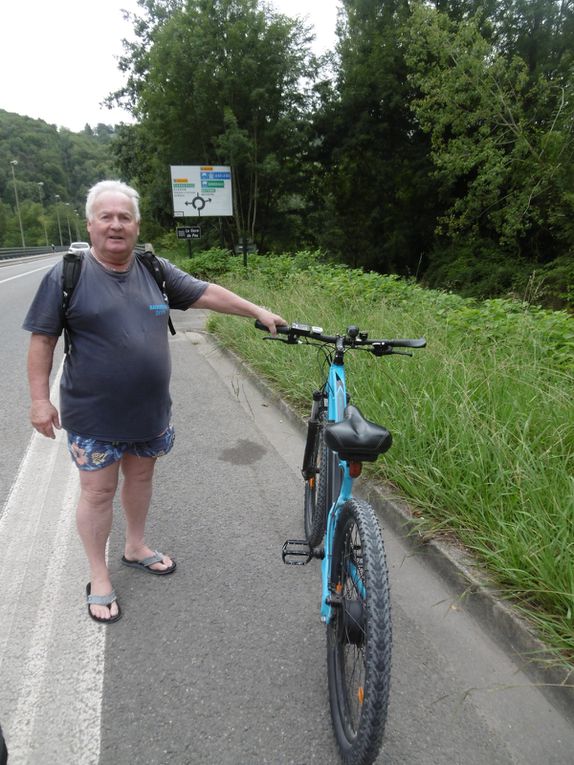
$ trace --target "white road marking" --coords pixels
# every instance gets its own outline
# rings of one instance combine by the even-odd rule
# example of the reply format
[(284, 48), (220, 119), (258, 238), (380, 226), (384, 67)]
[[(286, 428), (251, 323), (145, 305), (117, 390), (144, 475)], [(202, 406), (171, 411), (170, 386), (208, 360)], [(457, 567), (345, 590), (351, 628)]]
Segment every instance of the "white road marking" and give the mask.
[[(68, 456), (65, 433), (59, 430), (55, 441), (33, 434), (0, 519), (0, 677), (0, 719), (8, 744), (11, 765), (42, 765), (53, 762), (98, 765), (100, 750), (100, 727), (106, 627), (96, 625), (88, 616), (85, 601), (85, 584), (89, 577), (82, 547), (75, 530), (75, 510), (79, 489), (77, 470)], [(52, 399), (56, 404), (61, 368), (52, 387)]]
[(45, 270), (52, 267), (55, 264), (51, 263), (51, 264), (38, 268), (13, 276), (0, 280), (0, 284), (2, 284), (18, 278), (24, 277), (39, 271)]

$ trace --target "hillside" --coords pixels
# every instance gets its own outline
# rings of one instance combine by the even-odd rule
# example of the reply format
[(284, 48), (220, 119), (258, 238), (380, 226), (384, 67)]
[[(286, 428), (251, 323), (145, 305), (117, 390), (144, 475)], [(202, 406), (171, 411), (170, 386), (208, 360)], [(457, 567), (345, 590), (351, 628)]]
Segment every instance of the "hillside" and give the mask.
[(27, 246), (46, 244), (46, 240), (59, 243), (61, 233), (63, 241), (83, 237), (83, 207), (87, 190), (96, 181), (113, 174), (114, 168), (110, 147), (115, 135), (115, 127), (100, 124), (95, 129), (87, 125), (82, 133), (74, 133), (45, 122), (5, 111), (0, 109), (0, 247), (21, 245), (21, 235), (15, 202), (15, 185), (17, 192), (24, 236)]

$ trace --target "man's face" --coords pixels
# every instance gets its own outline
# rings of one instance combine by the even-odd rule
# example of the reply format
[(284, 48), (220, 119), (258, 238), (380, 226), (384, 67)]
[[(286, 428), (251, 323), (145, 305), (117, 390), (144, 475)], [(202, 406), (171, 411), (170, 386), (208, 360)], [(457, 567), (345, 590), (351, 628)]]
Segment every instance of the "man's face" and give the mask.
[(92, 220), (87, 222), (87, 226), (94, 252), (101, 257), (120, 261), (130, 256), (137, 242), (139, 231), (139, 224), (136, 220), (131, 200), (122, 193), (114, 192), (105, 192), (98, 197), (93, 207)]

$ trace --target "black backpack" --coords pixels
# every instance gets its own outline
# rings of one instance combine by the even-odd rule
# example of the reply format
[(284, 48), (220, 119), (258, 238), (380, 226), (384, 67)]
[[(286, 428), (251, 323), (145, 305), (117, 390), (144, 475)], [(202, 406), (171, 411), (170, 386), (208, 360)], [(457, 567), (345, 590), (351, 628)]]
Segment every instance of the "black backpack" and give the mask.
[[(79, 278), (83, 260), (83, 254), (67, 252), (63, 256), (62, 287), (62, 306), (64, 329), (65, 354), (69, 352), (71, 343), (67, 321), (67, 312), (71, 297)], [(136, 251), (136, 257), (148, 270), (154, 278), (165, 300), (169, 304), (166, 289), (164, 271), (161, 261), (156, 257), (150, 247), (142, 251)], [(168, 319), (168, 327), (173, 336), (176, 332), (170, 316)]]

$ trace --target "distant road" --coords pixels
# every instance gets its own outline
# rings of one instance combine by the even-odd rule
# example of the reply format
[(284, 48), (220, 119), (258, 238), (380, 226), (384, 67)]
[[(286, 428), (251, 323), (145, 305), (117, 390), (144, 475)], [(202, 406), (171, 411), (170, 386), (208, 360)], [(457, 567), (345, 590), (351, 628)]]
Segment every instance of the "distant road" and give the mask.
[(7, 495), (32, 432), (28, 419), (29, 402), (26, 373), (26, 361), (28, 333), (21, 329), (26, 312), (40, 282), (47, 270), (62, 257), (50, 254), (31, 259), (0, 261), (0, 331), (1, 335), (0, 352), (1, 394), (0, 399), (0, 436), (2, 447), (0, 458), (0, 514), (5, 504)]

